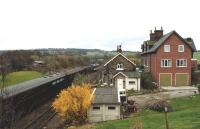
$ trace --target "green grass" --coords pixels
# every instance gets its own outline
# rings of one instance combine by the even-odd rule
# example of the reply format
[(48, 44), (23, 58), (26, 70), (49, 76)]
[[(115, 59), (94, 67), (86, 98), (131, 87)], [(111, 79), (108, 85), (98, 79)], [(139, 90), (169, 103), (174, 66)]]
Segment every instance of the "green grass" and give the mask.
[[(170, 129), (200, 129), (200, 95), (198, 95), (192, 98), (182, 98), (174, 99), (170, 101), (170, 105), (173, 107), (174, 111), (170, 113), (168, 113), (169, 123)], [(165, 129), (164, 122), (164, 114), (162, 113), (152, 111), (148, 110), (144, 110), (144, 111), (139, 113), (135, 116), (134, 117), (122, 120), (119, 120), (104, 122), (96, 124), (95, 127), (97, 129), (131, 129), (131, 126), (133, 129), (134, 121), (138, 120), (142, 123), (143, 129)]]
[(131, 119), (125, 119), (123, 120), (110, 121), (106, 122), (100, 123), (96, 125), (96, 129), (128, 129), (132, 123)]
[[(16, 84), (30, 80), (43, 76), (42, 75), (40, 72), (34, 71), (17, 71), (19, 72), (15, 72), (9, 73), (6, 77), (6, 86), (8, 86)], [(2, 80), (0, 75), (0, 86), (2, 86)]]
[(200, 63), (200, 52), (194, 52), (193, 57), (198, 60), (198, 63)]

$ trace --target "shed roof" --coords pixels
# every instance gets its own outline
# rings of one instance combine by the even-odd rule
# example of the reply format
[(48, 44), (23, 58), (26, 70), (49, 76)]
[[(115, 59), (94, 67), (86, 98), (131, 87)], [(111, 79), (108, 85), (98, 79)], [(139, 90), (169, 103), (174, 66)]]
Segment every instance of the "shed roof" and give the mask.
[(94, 98), (93, 104), (120, 104), (120, 102), (118, 102), (118, 93), (116, 88), (96, 88), (94, 95), (95, 95), (95, 100)]
[(141, 75), (140, 75), (139, 71), (135, 70), (137, 71), (134, 71), (122, 72), (130, 78), (140, 78)]

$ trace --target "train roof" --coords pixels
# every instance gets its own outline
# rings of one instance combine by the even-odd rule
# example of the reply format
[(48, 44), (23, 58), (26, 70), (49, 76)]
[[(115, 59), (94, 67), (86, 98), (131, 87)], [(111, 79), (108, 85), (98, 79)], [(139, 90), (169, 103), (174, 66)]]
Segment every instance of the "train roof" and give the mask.
[(68, 75), (74, 74), (75, 73), (80, 72), (86, 69), (92, 67), (90, 66), (85, 66), (83, 67), (79, 67), (69, 70), (66, 71), (66, 72), (54, 74), (46, 76), (45, 76), (38, 78), (28, 81), (21, 83), (15, 85), (9, 86), (2, 90), (3, 89), (0, 89), (1, 93), (0, 91), (0, 97), (5, 98), (9, 98), (9, 97), (17, 95), (24, 92), (35, 88), (43, 85), (54, 81), (64, 77)]

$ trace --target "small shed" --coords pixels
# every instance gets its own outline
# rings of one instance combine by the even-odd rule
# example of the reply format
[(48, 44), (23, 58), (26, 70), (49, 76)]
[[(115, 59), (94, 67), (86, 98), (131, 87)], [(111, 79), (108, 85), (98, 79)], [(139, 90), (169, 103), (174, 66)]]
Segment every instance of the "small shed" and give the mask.
[(102, 121), (113, 120), (120, 119), (120, 99), (116, 88), (96, 88), (94, 95), (95, 95), (95, 98), (91, 106), (88, 111), (88, 117), (90, 122), (98, 122)]

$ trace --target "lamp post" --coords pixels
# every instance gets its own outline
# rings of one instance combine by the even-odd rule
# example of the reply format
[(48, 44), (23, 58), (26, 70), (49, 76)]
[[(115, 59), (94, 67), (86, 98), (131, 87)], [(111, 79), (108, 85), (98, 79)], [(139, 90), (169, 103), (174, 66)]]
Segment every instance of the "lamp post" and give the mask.
[(166, 129), (169, 129), (168, 117), (167, 114), (168, 110), (166, 106), (164, 109), (164, 115), (166, 127)]

